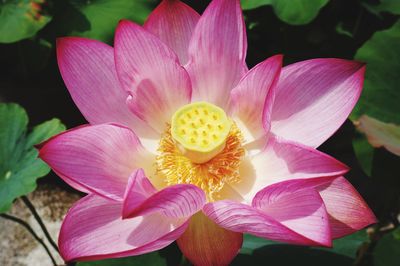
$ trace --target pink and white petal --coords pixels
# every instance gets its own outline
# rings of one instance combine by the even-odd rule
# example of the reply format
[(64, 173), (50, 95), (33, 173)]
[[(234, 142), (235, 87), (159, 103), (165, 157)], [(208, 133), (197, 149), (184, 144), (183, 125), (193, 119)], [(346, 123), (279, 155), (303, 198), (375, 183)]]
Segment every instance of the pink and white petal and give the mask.
[[(226, 229), (236, 232), (252, 234), (256, 236), (272, 240), (301, 245), (322, 245), (329, 246), (327, 243), (314, 241), (290, 229), (283, 224), (272, 218), (261, 210), (255, 208), (245, 204), (227, 200), (223, 200), (206, 204), (203, 209), (203, 212), (218, 225)], [(318, 226), (314, 229), (317, 230)]]
[(314, 189), (319, 192), (323, 200), (329, 216), (329, 220), (331, 228), (331, 234), (333, 239), (339, 238), (357, 231), (367, 226), (376, 222), (376, 217), (366, 203), (352, 185), (342, 176), (334, 176), (330, 177), (326, 177), (306, 179), (298, 179), (285, 182), (289, 186), (301, 187), (304, 189)]
[(339, 176), (340, 177), (332, 177), (322, 178), (319, 180), (305, 180), (310, 186), (314, 186), (319, 192), (326, 206), (330, 219), (332, 238), (339, 238), (362, 229), (369, 225), (377, 222), (376, 217), (363, 199), (353, 186), (343, 177)]
[(70, 184), (77, 184), (76, 189), (85, 188), (84, 192), (89, 191), (93, 192), (111, 199), (122, 201), (127, 183), (130, 175), (134, 169), (141, 167), (145, 168), (148, 173), (153, 173), (153, 168), (152, 164), (154, 157), (142, 147), (139, 140), (135, 134), (128, 128), (121, 126), (109, 124), (100, 124), (91, 126), (81, 127), (64, 132), (52, 138), (43, 144), (39, 152), (39, 157), (43, 160), (62, 178), (66, 180), (71, 180)]
[(269, 185), (287, 180), (301, 178), (311, 178), (329, 176), (336, 176), (344, 174), (348, 171), (348, 167), (330, 156), (317, 150), (301, 144), (290, 141), (286, 141), (279, 137), (270, 135), (266, 146), (263, 151), (253, 156), (246, 158), (240, 166), (240, 174), (242, 178), (242, 182), (232, 185), (246, 200), (246, 202), (250, 202), (254, 195), (263, 188)]
[(223, 108), (227, 107), (230, 92), (239, 81), (247, 69), (245, 59), (247, 47), (246, 32), (239, 0), (213, 0), (205, 11), (197, 24), (192, 38), (189, 45), (189, 62), (186, 67), (191, 77), (193, 89), (193, 101), (206, 101), (217, 105)]
[(122, 214), (122, 218), (127, 218), (129, 214), (130, 209), (133, 209), (138, 207), (152, 195), (156, 193), (157, 190), (146, 176), (143, 169), (139, 168), (134, 171), (129, 178), (126, 188), (124, 196)]
[[(169, 100), (165, 98), (165, 95), (161, 94), (159, 90), (154, 83), (149, 80), (144, 80), (139, 84), (138, 84), (135, 91), (128, 97), (126, 102), (130, 110), (137, 116), (151, 125), (159, 134), (164, 132), (174, 113), (180, 106), (186, 104), (178, 101), (180, 97), (178, 94), (176, 97), (176, 103), (171, 95)], [(175, 92), (171, 92), (172, 94)]]
[(330, 225), (327, 211), (323, 201), (317, 190), (313, 188), (305, 188), (297, 182), (290, 180), (271, 185), (259, 191), (253, 199), (252, 206), (263, 211), (269, 216), (281, 223), (292, 230), (316, 242), (321, 243), (326, 246), (330, 246), (332, 241), (330, 229)]
[(148, 137), (155, 136), (155, 132), (136, 116), (131, 113), (125, 103), (128, 93), (123, 91), (118, 80), (115, 68), (113, 48), (99, 41), (75, 37), (57, 38), (57, 58), (60, 71), (64, 81), (74, 102), (87, 120), (92, 124), (97, 124), (111, 122), (119, 123), (127, 126), (135, 130), (139, 135)]
[(188, 184), (179, 184), (167, 187), (160, 191), (156, 192), (150, 181), (144, 175), (144, 170), (137, 170), (131, 177), (129, 181), (125, 195), (122, 212), (124, 218), (129, 218), (146, 215), (157, 212), (167, 217), (180, 218), (187, 217), (192, 215), (200, 210), (206, 202), (205, 192), (196, 186)]
[(275, 91), (275, 86), (279, 78), (282, 62), (282, 55), (277, 55), (266, 60), (256, 66), (248, 72), (246, 74), (235, 88), (231, 91), (230, 98), (230, 109), (235, 121), (240, 120), (240, 124), (245, 126), (246, 128), (245, 132), (249, 132), (250, 136), (245, 137), (245, 142), (250, 142), (263, 136), (270, 130), (270, 117)]
[(183, 235), (177, 239), (177, 243), (184, 256), (189, 259), (189, 261), (195, 265), (201, 266), (216, 265), (229, 265), (232, 260), (236, 257), (242, 245), (243, 239), (243, 234), (224, 229), (216, 224), (201, 212), (197, 212), (190, 220), (189, 226)]
[(174, 51), (177, 55), (182, 66), (188, 62), (188, 46), (196, 25), (200, 17), (198, 13), (186, 4), (178, 0), (163, 0), (159, 6), (151, 13), (144, 25), (144, 28), (158, 37)]
[(82, 199), (71, 208), (63, 222), (59, 237), (59, 246), (60, 252), (64, 260), (68, 262), (72, 261), (97, 260), (107, 258), (112, 258), (137, 255), (159, 249), (171, 243), (183, 233), (187, 225), (186, 219), (174, 219), (160, 216), (159, 214), (155, 214), (128, 219), (121, 219), (122, 203), (110, 200), (91, 194)]
[(275, 134), (290, 140), (296, 141), (312, 147), (317, 147), (330, 137), (343, 123), (350, 113), (359, 98), (362, 88), (364, 77), (365, 68), (364, 64), (358, 62), (339, 59), (333, 59), (316, 59), (299, 62), (283, 68), (276, 90), (277, 93), (272, 113), (272, 126), (271, 131)]
[(180, 64), (176, 55), (170, 48), (154, 35), (148, 32), (140, 26), (124, 19), (119, 24), (116, 31), (115, 40), (115, 58), (117, 74), (122, 85), (131, 95), (129, 101), (131, 110), (138, 116), (160, 133), (165, 130), (165, 123), (169, 122), (174, 112), (181, 106), (190, 102), (191, 96), (191, 85), (189, 75)]

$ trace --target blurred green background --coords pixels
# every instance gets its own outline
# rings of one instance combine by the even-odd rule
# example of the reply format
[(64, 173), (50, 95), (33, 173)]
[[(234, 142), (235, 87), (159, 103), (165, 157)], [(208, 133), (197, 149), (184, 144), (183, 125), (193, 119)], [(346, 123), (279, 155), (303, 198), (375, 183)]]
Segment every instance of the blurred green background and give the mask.
[[(399, 225), (400, 203), (400, 156), (392, 150), (400, 147), (400, 66), (400, 0), (242, 0), (248, 35), (248, 50), (247, 63), (250, 67), (275, 54), (284, 54), (285, 65), (302, 60), (320, 57), (334, 57), (359, 60), (367, 63), (366, 79), (363, 94), (350, 118), (335, 135), (319, 148), (350, 166), (352, 170), (345, 176), (364, 197), (379, 218), (379, 223), (373, 227), (336, 241), (333, 249), (311, 248), (286, 245), (246, 236), (243, 249), (232, 265), (361, 265), (400, 266), (400, 234)], [(159, 0), (0, 0), (0, 102), (16, 102), (25, 108), (30, 120), (28, 128), (57, 116), (69, 128), (86, 123), (72, 101), (59, 74), (55, 54), (55, 42), (57, 37), (68, 36), (81, 36), (100, 40), (112, 45), (114, 30), (119, 20), (125, 18), (142, 24)], [(137, 257), (78, 264), (82, 266), (97, 265), (177, 265), (186, 263), (175, 244), (161, 251)], [(384, 136), (384, 143), (373, 147), (358, 128), (361, 115), (367, 115), (382, 122), (380, 129)], [(5, 184), (2, 180), (2, 175), (6, 176), (10, 162), (6, 162), (7, 155), (11, 152), (7, 141), (0, 141), (0, 183), (0, 198), (4, 198)], [(17, 106), (10, 116), (0, 114), (0, 130), (9, 127), (10, 121), (21, 121), (21, 135), (25, 130), (28, 120)], [(52, 173), (38, 181), (39, 185), (52, 184), (67, 190), (68, 186)], [(58, 120), (51, 120), (43, 127), (48, 131), (36, 140), (50, 136), (63, 129)], [(210, 1), (185, 1), (201, 14)], [(36, 189), (32, 184), (24, 191), (15, 191), (10, 200)], [(32, 175), (33, 185), (38, 177), (47, 174), (45, 168)], [(32, 136), (27, 136), (27, 145), (36, 144), (28, 140), (44, 132), (33, 131)], [(0, 212), (6, 212), (10, 206), (1, 206)]]

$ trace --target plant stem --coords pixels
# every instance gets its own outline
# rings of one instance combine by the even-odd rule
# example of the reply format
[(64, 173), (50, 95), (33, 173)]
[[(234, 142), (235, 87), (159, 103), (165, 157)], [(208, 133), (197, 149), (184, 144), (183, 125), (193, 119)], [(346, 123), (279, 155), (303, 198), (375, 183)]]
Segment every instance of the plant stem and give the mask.
[(51, 260), (54, 266), (57, 266), (57, 264), (55, 260), (47, 246), (41, 238), (36, 234), (32, 228), (28, 223), (24, 221), (19, 218), (15, 217), (11, 215), (5, 214), (0, 214), (0, 216), (4, 218), (5, 219), (7, 219), (17, 223), (23, 226), (27, 230), (28, 230), (31, 235), (43, 246)]
[(24, 203), (28, 208), (31, 212), (35, 219), (37, 221), (41, 228), (44, 234), (51, 245), (58, 253), (59, 251), (57, 245), (51, 237), (46, 227), (43, 222), (32, 203), (30, 201), (26, 196), (22, 196), (21, 198)]

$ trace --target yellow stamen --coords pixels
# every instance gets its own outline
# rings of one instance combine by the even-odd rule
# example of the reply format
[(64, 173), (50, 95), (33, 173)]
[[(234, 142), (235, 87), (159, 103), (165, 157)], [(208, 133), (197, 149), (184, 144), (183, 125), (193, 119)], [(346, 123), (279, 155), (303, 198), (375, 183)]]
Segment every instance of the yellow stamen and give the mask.
[[(193, 184), (204, 190), (210, 201), (217, 200), (219, 196), (218, 192), (222, 189), (225, 184), (232, 184), (240, 182), (239, 166), (245, 152), (241, 144), (243, 139), (241, 132), (233, 122), (225, 142), (223, 150), (210, 160), (202, 164), (195, 163), (189, 158), (183, 154), (177, 146), (171, 133), (171, 129), (169, 126), (160, 140), (159, 153), (156, 159), (157, 171), (157, 175), (162, 176), (168, 185), (181, 184)], [(211, 133), (209, 136), (208, 142), (214, 141)], [(198, 113), (205, 113), (201, 111)]]
[[(171, 134), (181, 152), (195, 163), (203, 163), (210, 160), (225, 148), (226, 140), (229, 134), (232, 124), (222, 109), (212, 104), (205, 102), (198, 102), (186, 105), (181, 108), (173, 115), (171, 125)], [(190, 134), (186, 134), (186, 132), (190, 132)]]

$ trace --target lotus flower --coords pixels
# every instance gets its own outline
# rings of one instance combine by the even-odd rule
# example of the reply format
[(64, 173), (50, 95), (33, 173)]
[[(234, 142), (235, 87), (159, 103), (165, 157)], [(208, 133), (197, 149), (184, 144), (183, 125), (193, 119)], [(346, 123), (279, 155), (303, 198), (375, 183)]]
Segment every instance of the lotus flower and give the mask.
[(247, 47), (245, 27), (239, 0), (213, 0), (202, 16), (180, 1), (164, 0), (149, 17), (143, 27), (126, 20), (121, 21), (117, 28), (113, 47), (94, 40), (79, 38), (62, 38), (57, 41), (57, 55), (60, 71), (73, 100), (90, 124), (69, 130), (43, 143), (39, 155), (65, 181), (76, 189), (88, 194), (71, 208), (64, 219), (59, 238), (59, 250), (66, 261), (81, 261), (137, 255), (161, 249), (176, 240), (184, 255), (195, 265), (225, 265), (230, 263), (241, 247), (244, 233), (278, 241), (302, 245), (331, 246), (332, 240), (355, 232), (374, 222), (376, 218), (358, 193), (343, 176), (349, 170), (345, 165), (316, 149), (341, 126), (354, 106), (361, 92), (365, 67), (361, 63), (338, 59), (317, 59), (300, 62), (282, 68), (282, 55), (273, 56), (248, 70), (245, 61)]

